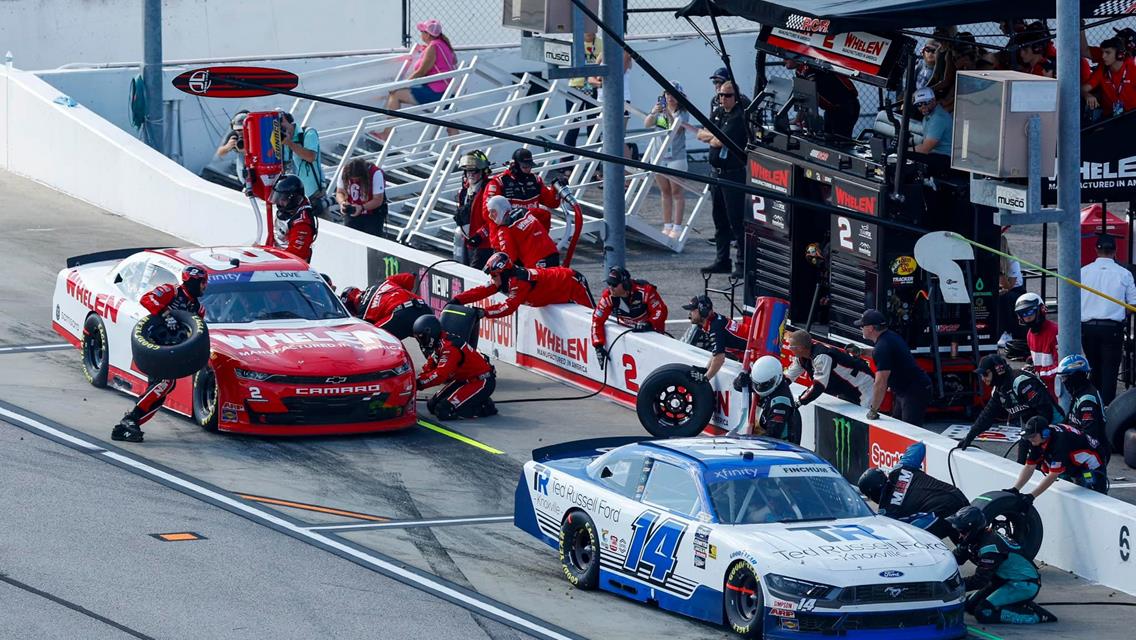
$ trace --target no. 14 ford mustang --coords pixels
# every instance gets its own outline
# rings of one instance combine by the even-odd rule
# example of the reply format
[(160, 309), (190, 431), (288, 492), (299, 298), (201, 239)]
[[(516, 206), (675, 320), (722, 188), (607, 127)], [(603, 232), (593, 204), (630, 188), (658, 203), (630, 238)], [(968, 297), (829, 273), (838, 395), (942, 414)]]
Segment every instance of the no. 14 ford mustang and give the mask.
[(136, 323), (147, 313), (138, 300), (160, 284), (176, 284), (185, 264), (200, 264), (210, 272), (203, 300), (212, 351), (208, 365), (198, 373), (178, 381), (164, 407), (191, 417), (206, 429), (272, 435), (347, 433), (400, 429), (416, 424), (413, 367), (403, 345), (390, 334), (349, 315), (323, 279), (303, 262), (277, 249), (248, 247), (127, 250), (72, 258), (59, 274), (53, 298), (53, 329), (82, 351), (82, 367), (89, 381), (97, 387), (111, 386), (138, 396), (146, 387), (146, 376), (134, 367), (130, 340)]
[(536, 450), (522, 472), (515, 499), (515, 524), (558, 550), (566, 578), (578, 588), (606, 590), (730, 628), (746, 638), (798, 638), (829, 635), (901, 640), (962, 638), (967, 634), (963, 621), (964, 588), (953, 556), (937, 538), (921, 529), (873, 514), (860, 496), (832, 466), (807, 450), (775, 440), (731, 437), (644, 441), (606, 449), (596, 448), (612, 442), (584, 441)]

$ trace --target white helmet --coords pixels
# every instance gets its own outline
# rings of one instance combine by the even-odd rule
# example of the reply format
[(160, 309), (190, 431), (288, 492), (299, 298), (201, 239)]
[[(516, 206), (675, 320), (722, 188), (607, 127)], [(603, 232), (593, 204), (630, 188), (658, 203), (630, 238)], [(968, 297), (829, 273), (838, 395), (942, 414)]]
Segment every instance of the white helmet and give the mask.
[(773, 392), (780, 383), (783, 376), (783, 371), (781, 363), (777, 356), (767, 355), (759, 358), (754, 364), (751, 370), (751, 382), (753, 389), (759, 396), (764, 397)]
[(503, 196), (498, 195), (490, 198), (487, 203), (488, 216), (492, 222), (498, 225), (503, 225), (513, 207), (509, 200)]

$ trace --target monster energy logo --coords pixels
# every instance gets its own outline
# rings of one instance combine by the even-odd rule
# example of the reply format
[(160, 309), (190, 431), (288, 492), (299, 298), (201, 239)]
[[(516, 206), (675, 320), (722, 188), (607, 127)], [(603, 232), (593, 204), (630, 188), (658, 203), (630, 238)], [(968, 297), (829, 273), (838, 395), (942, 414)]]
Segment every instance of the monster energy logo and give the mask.
[(383, 256), (384, 272), (384, 278), (388, 278), (400, 272), (399, 268), (400, 266), (398, 258), (393, 256)]
[(851, 465), (852, 459), (852, 422), (848, 419), (844, 417), (834, 417), (833, 422), (835, 449), (835, 459), (833, 462), (838, 469), (843, 473), (847, 471)]

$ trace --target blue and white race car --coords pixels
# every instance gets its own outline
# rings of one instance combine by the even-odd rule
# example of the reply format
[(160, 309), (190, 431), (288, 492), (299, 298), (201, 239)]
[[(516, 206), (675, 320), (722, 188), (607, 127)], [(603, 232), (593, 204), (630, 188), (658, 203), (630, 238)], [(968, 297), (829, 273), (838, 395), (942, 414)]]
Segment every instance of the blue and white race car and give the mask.
[(525, 464), (515, 496), (515, 525), (557, 549), (566, 578), (579, 589), (599, 588), (714, 623), (727, 625), (746, 638), (799, 638), (814, 635), (906, 640), (963, 638), (966, 634), (963, 616), (964, 588), (955, 559), (940, 539), (920, 529), (873, 513), (855, 489), (832, 466), (808, 450), (776, 440), (749, 437), (695, 438), (652, 440), (624, 438), (581, 441), (534, 450), (534, 460)]

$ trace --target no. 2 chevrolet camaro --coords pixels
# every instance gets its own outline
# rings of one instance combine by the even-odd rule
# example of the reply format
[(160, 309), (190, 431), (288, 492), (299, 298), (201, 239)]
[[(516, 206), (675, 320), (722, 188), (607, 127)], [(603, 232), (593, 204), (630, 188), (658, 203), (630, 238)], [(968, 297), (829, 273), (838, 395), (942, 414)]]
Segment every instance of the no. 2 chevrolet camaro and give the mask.
[(147, 377), (133, 365), (131, 335), (136, 323), (148, 313), (138, 300), (157, 285), (179, 283), (179, 275), (186, 264), (201, 264), (210, 274), (203, 300), (212, 351), (208, 365), (195, 375), (179, 380), (164, 407), (190, 417), (205, 429), (268, 435), (298, 435), (352, 433), (401, 429), (416, 424), (414, 370), (404, 346), (390, 334), (350, 315), (321, 276), (302, 261), (270, 247), (121, 250), (72, 258), (59, 274), (54, 292), (52, 327), (82, 352), (82, 370), (95, 387), (111, 386), (137, 396), (146, 389)]
[(619, 443), (613, 439), (568, 443), (534, 451), (534, 460), (525, 464), (515, 497), (515, 524), (559, 551), (565, 577), (578, 588), (599, 588), (709, 622), (726, 624), (745, 638), (793, 638), (829, 636), (906, 640), (960, 638), (967, 635), (963, 620), (964, 588), (955, 559), (941, 540), (915, 527), (875, 514), (836, 469), (810, 451), (780, 441), (748, 437), (694, 438)]

